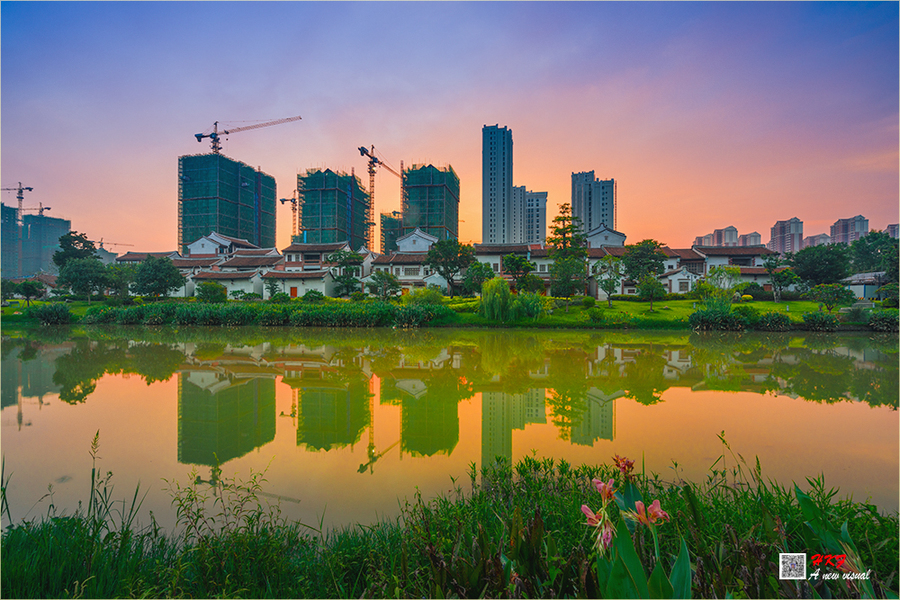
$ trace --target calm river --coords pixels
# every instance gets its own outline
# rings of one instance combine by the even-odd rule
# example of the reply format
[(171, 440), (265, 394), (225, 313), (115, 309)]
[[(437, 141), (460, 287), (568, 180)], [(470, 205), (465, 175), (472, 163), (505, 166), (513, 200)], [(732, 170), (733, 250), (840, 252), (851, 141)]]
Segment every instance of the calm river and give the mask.
[(146, 524), (149, 510), (165, 528), (176, 522), (166, 481), (207, 486), (220, 468), (223, 479), (265, 471), (264, 492), (280, 499), (283, 515), (317, 527), (367, 522), (399, 515), (399, 500), (420, 491), (427, 497), (449, 492), (454, 478), (467, 486), (469, 468), (501, 456), (514, 461), (529, 455), (564, 459), (575, 464), (605, 462), (617, 453), (665, 479), (705, 480), (709, 469), (724, 452), (729, 467), (735, 463), (719, 435), (752, 466), (759, 457), (764, 476), (787, 485), (824, 473), (826, 485), (890, 511), (898, 510), (898, 349), (896, 337), (861, 335), (702, 335), (679, 333), (500, 332), (473, 330), (362, 330), (97, 328), (3, 332), (2, 349), (2, 448), (13, 520), (46, 515), (51, 499), (57, 510), (70, 513), (89, 495), (91, 468), (90, 443), (99, 429), (99, 472), (112, 471), (117, 499), (132, 495), (138, 482), (147, 493), (140, 519)]

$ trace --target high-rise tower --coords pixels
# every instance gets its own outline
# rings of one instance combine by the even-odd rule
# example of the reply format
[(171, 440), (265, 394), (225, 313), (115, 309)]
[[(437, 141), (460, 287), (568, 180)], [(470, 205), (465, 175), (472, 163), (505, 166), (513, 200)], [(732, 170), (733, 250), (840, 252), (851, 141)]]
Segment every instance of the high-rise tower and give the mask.
[(460, 179), (451, 166), (440, 169), (430, 164), (426, 165), (416, 165), (403, 171), (402, 228), (401, 236), (411, 233), (417, 228), (426, 233), (435, 236), (439, 240), (458, 239)]
[(512, 131), (506, 127), (494, 126), (483, 126), (482, 211), (482, 244), (511, 243), (511, 218), (513, 151)]
[(372, 208), (368, 193), (364, 190), (360, 181), (354, 174), (338, 173), (330, 170), (312, 169), (298, 176), (298, 191), (301, 198), (301, 234), (293, 239), (293, 243), (330, 243), (349, 242), (352, 250), (357, 251), (363, 246), (371, 250), (371, 216)]
[(572, 216), (580, 218), (584, 234), (602, 225), (612, 230), (616, 230), (616, 183), (614, 179), (600, 180), (595, 178), (593, 170), (589, 172), (572, 173), (572, 191), (571, 202)]

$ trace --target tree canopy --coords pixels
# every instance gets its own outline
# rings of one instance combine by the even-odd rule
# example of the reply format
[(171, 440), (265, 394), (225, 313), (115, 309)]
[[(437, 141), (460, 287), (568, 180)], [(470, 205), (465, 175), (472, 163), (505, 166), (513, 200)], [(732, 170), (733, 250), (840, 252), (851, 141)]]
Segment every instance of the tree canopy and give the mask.
[(135, 275), (134, 290), (138, 295), (159, 296), (167, 297), (169, 293), (178, 289), (184, 285), (184, 278), (169, 258), (165, 257), (161, 258), (150, 256), (140, 264)]
[(595, 264), (594, 271), (598, 276), (598, 281), (600, 289), (607, 295), (608, 306), (612, 308), (612, 303), (611, 296), (616, 293), (619, 289), (620, 282), (624, 274), (624, 266), (621, 259), (612, 255), (606, 255)]
[(852, 269), (854, 273), (863, 273), (884, 271), (888, 281), (897, 281), (898, 269), (898, 261), (900, 261), (900, 246), (897, 239), (890, 237), (886, 232), (878, 231), (872, 231), (865, 236), (853, 242), (850, 247)]
[(843, 244), (828, 244), (830, 245), (810, 246), (805, 248), (792, 255), (789, 259), (795, 274), (810, 288), (820, 284), (838, 283), (850, 274), (850, 247)]
[(666, 256), (662, 250), (662, 244), (652, 239), (646, 239), (638, 243), (625, 246), (623, 261), (626, 276), (632, 281), (639, 282), (647, 275), (657, 275), (662, 273)]
[(467, 293), (473, 294), (481, 292), (484, 283), (495, 276), (493, 269), (489, 264), (478, 261), (474, 261), (467, 267), (463, 282), (463, 286)]
[(401, 285), (396, 276), (386, 271), (375, 271), (371, 276), (367, 285), (370, 293), (377, 295), (383, 300), (386, 300), (392, 296), (396, 295), (401, 289)]
[(70, 231), (59, 238), (60, 249), (55, 252), (52, 258), (53, 263), (61, 270), (69, 260), (75, 259), (96, 258), (96, 250), (92, 241), (88, 240), (86, 234)]
[(431, 267), (447, 281), (449, 294), (453, 298), (454, 288), (454, 279), (461, 271), (469, 266), (475, 259), (475, 254), (473, 246), (459, 243), (457, 239), (439, 240), (429, 248), (426, 260), (424, 264)]
[(86, 295), (89, 303), (91, 297), (95, 291), (102, 291), (108, 283), (107, 270), (98, 258), (69, 258), (61, 269), (57, 281), (58, 285), (70, 288), (76, 295)]
[(571, 204), (565, 203), (560, 205), (560, 211), (558, 216), (554, 218), (550, 228), (550, 234), (546, 239), (546, 243), (550, 250), (550, 257), (555, 260), (565, 258), (577, 257), (583, 259), (587, 257), (587, 242), (586, 237), (582, 231), (581, 219), (571, 214)]
[(502, 257), (503, 271), (512, 277), (516, 291), (522, 291), (522, 282), (526, 275), (527, 275), (536, 269), (536, 265), (522, 256), (514, 254), (509, 254)]
[(364, 259), (361, 255), (355, 252), (342, 250), (331, 254), (327, 257), (327, 261), (334, 264), (338, 269), (338, 274), (334, 277), (335, 285), (335, 291), (338, 296), (348, 295), (360, 289), (360, 283), (357, 277)]

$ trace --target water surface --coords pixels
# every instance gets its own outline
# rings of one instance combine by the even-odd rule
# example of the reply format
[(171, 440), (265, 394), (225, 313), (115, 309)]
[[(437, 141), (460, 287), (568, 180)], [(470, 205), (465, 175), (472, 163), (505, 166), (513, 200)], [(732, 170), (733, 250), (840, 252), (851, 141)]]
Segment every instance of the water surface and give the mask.
[(130, 496), (138, 482), (148, 493), (144, 506), (165, 528), (175, 525), (168, 481), (185, 485), (265, 471), (265, 492), (280, 500), (285, 515), (318, 527), (368, 522), (399, 514), (399, 502), (420, 490), (426, 497), (448, 492), (470, 469), (500, 457), (515, 461), (527, 455), (564, 459), (574, 464), (606, 462), (615, 454), (631, 457), (666, 480), (705, 480), (710, 466), (724, 453), (727, 466), (735, 464), (718, 435), (753, 465), (758, 456), (765, 476), (786, 484), (823, 473), (826, 484), (892, 512), (898, 507), (898, 367), (896, 338), (861, 335), (724, 335), (448, 330), (421, 331), (101, 327), (5, 332), (2, 344), (2, 441), (13, 519), (41, 516), (50, 504), (70, 513), (88, 495), (91, 468), (90, 441), (100, 431), (99, 471), (112, 471), (116, 497)]

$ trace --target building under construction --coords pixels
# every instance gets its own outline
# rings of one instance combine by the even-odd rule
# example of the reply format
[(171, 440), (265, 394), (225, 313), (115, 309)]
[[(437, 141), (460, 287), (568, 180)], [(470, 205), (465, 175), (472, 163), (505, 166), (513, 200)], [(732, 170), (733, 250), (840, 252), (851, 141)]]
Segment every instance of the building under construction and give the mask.
[(397, 251), (397, 246), (396, 241), (402, 234), (402, 213), (398, 211), (394, 211), (380, 214), (380, 229), (381, 253), (386, 255)]
[(215, 231), (229, 237), (244, 239), (261, 248), (270, 248), (276, 245), (276, 185), (273, 177), (246, 164), (216, 153), (180, 156), (178, 162), (178, 247), (182, 253), (187, 252), (187, 245)]
[(56, 273), (56, 266), (52, 261), (53, 254), (60, 248), (59, 239), (71, 231), (71, 221), (41, 215), (24, 215), (20, 226), (16, 218), (18, 212), (16, 208), (2, 205), (2, 267), (2, 277), (8, 278), (30, 277), (40, 272)]
[(364, 190), (359, 179), (353, 174), (337, 173), (329, 169), (312, 169), (298, 175), (298, 192), (300, 199), (300, 234), (292, 238), (293, 243), (333, 243), (348, 242), (354, 251), (364, 247), (371, 250), (372, 210), (369, 194)]
[(401, 236), (409, 234), (417, 228), (441, 240), (458, 239), (460, 180), (451, 166), (440, 169), (430, 164), (426, 166), (415, 165), (403, 171), (402, 210), (402, 226)]

